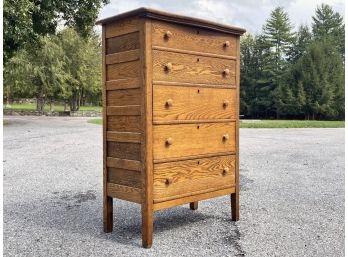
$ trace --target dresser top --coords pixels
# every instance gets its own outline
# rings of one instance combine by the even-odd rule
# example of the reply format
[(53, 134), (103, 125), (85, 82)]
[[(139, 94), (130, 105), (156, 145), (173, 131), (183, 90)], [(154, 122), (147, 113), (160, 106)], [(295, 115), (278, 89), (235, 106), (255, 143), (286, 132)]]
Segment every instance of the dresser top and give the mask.
[(164, 21), (174, 23), (187, 25), (197, 27), (203, 28), (235, 35), (242, 35), (246, 30), (242, 28), (232, 26), (218, 23), (209, 21), (202, 19), (196, 18), (180, 15), (143, 7), (134, 10), (113, 16), (97, 21), (96, 24), (100, 25), (111, 23), (125, 18), (132, 17), (140, 17)]

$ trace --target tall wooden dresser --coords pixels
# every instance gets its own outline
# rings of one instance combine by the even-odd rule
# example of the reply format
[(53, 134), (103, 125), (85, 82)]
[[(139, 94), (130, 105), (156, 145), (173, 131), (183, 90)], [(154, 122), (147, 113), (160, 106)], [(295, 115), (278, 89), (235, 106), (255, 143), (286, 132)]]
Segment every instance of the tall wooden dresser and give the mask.
[(136, 10), (98, 21), (102, 25), (103, 65), (103, 90), (104, 214), (104, 232), (111, 232), (113, 227), (113, 197), (141, 204), (142, 216), (142, 231), (143, 247), (149, 248), (152, 244), (153, 224), (153, 211), (189, 203), (192, 210), (198, 209), (198, 201), (230, 194), (232, 220), (239, 220), (239, 166), (238, 162), (239, 132), (239, 38), (246, 30), (198, 19), (145, 8), (141, 8)]

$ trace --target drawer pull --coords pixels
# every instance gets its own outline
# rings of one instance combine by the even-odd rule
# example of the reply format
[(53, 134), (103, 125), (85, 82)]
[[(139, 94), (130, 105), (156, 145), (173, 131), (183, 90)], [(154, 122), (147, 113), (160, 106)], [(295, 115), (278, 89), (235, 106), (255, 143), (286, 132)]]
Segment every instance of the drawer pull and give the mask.
[(229, 139), (229, 135), (228, 134), (224, 134), (222, 138), (224, 140), (222, 141), (227, 141)]
[(167, 108), (172, 107), (173, 103), (173, 100), (172, 99), (168, 99), (165, 104), (165, 105)]
[(223, 103), (223, 108), (225, 108), (229, 105), (229, 101), (228, 100), (224, 100)]
[(225, 48), (226, 48), (230, 46), (230, 42), (229, 41), (225, 41), (223, 45), (224, 47)]
[(172, 70), (172, 63), (168, 63), (166, 64), (165, 65), (165, 71), (169, 72), (170, 71)]
[(170, 31), (166, 31), (164, 35), (165, 40), (166, 39), (170, 39), (172, 37), (172, 33)]
[(227, 167), (225, 167), (222, 172), (222, 176), (223, 174), (224, 176), (229, 172), (229, 168)]
[(229, 75), (230, 74), (230, 70), (226, 68), (226, 69), (223, 70), (223, 76), (225, 76), (225, 77)]
[(165, 143), (166, 143), (167, 146), (169, 146), (173, 144), (173, 140), (170, 136), (169, 138), (167, 138)]
[(172, 183), (172, 179), (168, 178), (165, 180), (165, 184), (168, 185)]

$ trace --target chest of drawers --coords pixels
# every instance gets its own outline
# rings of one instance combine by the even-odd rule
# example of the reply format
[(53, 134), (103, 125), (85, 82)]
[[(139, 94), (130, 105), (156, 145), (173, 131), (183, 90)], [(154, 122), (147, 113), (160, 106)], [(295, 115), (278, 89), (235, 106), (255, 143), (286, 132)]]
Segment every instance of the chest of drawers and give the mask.
[(198, 201), (230, 194), (232, 220), (239, 220), (239, 171), (238, 156), (239, 88), (239, 38), (245, 31), (239, 28), (219, 24), (193, 18), (166, 13), (150, 9), (141, 8), (136, 10), (99, 21), (102, 26), (103, 58), (103, 95), (104, 209), (104, 232), (111, 232), (113, 225), (113, 197), (141, 204), (143, 246), (149, 248), (152, 244), (153, 222), (153, 211), (189, 203), (192, 210), (198, 209)]

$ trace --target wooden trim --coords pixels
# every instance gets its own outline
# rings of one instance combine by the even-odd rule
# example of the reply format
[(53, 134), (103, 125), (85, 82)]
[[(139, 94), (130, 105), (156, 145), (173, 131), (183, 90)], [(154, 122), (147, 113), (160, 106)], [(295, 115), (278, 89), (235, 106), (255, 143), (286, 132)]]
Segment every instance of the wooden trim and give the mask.
[(125, 142), (136, 143), (140, 143), (141, 139), (141, 133), (131, 132), (123, 132), (107, 131), (107, 141)]
[[(157, 203), (169, 201), (177, 199), (182, 198), (193, 196), (197, 194), (202, 194), (217, 191), (217, 189), (215, 188), (210, 188), (208, 189), (202, 190), (194, 192), (192, 192), (176, 195), (173, 196), (156, 199), (154, 201), (155, 205)], [(229, 185), (227, 186), (221, 187), (219, 190), (227, 189), (235, 186), (233, 185)]]
[(245, 29), (219, 23), (191, 17), (160, 11), (148, 8), (139, 8), (134, 10), (117, 15), (104, 19), (102, 19), (96, 22), (97, 25), (110, 23), (128, 17), (136, 16), (141, 17), (149, 18), (153, 19), (158, 20), (180, 24), (203, 28), (207, 29), (226, 33), (236, 35), (241, 35), (245, 33)]
[(205, 154), (204, 154), (192, 156), (188, 156), (173, 158), (161, 159), (152, 161), (154, 162), (154, 164), (160, 163), (171, 162), (173, 162), (187, 160), (196, 159), (212, 157), (221, 156), (229, 155), (233, 155), (236, 153), (234, 152), (225, 152), (221, 153)]
[(194, 87), (198, 87), (215, 88), (232, 89), (236, 88), (236, 85), (228, 84), (222, 84), (218, 85), (212, 84), (192, 83), (182, 82), (174, 82), (162, 81), (158, 81), (154, 80), (153, 82), (152, 80), (153, 85), (157, 85), (172, 86), (181, 86)]
[(117, 158), (111, 157), (107, 157), (107, 161), (106, 163), (107, 167), (117, 168), (129, 170), (141, 171), (142, 167), (142, 165), (140, 161), (124, 159)]
[(106, 81), (106, 90), (114, 90), (131, 89), (140, 88), (140, 86), (141, 82), (139, 78), (131, 78), (127, 79), (122, 79)]
[(142, 189), (127, 186), (111, 183), (107, 183), (107, 195), (111, 197), (129, 201), (137, 203), (142, 203), (141, 190)]
[(116, 53), (106, 55), (106, 63), (107, 65), (112, 64), (114, 64), (126, 62), (138, 60), (140, 55), (139, 49), (134, 49), (136, 50), (132, 50)]
[(222, 59), (236, 60), (236, 57), (234, 56), (223, 55), (208, 53), (194, 51), (179, 49), (170, 48), (166, 47), (157, 46), (153, 46), (152, 49), (155, 50), (170, 52), (187, 54), (194, 55), (202, 56), (206, 57), (210, 57)]
[(130, 105), (126, 106), (108, 106), (106, 112), (108, 116), (114, 115), (117, 116), (132, 115), (137, 116), (141, 115), (140, 105)]
[(237, 120), (235, 119), (212, 119), (208, 120), (177, 120), (159, 121), (153, 121), (153, 124), (156, 125), (160, 125), (177, 124), (189, 124), (206, 123), (219, 123), (234, 122)]
[(172, 207), (185, 204), (192, 202), (209, 199), (212, 198), (221, 196), (231, 194), (235, 192), (235, 188), (234, 187), (230, 187), (225, 189), (209, 192), (203, 193), (185, 197), (173, 200), (163, 202), (159, 202), (154, 204), (154, 211), (155, 211)]

